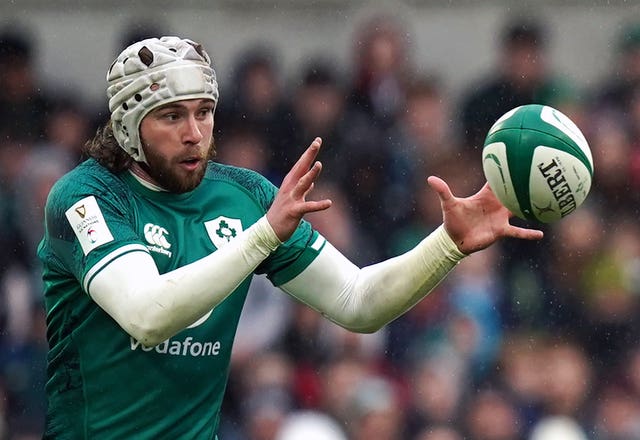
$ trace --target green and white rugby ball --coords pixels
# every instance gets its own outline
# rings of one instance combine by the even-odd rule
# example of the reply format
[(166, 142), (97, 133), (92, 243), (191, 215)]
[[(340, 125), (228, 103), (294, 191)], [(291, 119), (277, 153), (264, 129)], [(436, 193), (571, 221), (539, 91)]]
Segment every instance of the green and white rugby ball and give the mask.
[(519, 218), (546, 223), (554, 222), (570, 214), (584, 202), (591, 187), (594, 167), (591, 151), (584, 136), (574, 122), (561, 112), (549, 106), (531, 104), (514, 108), (498, 119), (488, 132), (482, 151), (483, 170), (490, 187), (503, 205)]

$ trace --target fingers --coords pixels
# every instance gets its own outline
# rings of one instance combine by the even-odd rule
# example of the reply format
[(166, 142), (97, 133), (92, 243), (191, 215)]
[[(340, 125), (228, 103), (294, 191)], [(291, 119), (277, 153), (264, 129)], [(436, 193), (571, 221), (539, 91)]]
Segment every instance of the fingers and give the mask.
[(300, 178), (293, 191), (292, 192), (293, 199), (298, 199), (302, 201), (299, 206), (300, 214), (303, 215), (310, 212), (314, 212), (324, 210), (330, 207), (332, 203), (331, 200), (327, 199), (316, 201), (307, 201), (306, 198), (308, 194), (312, 191), (315, 185), (315, 181), (320, 173), (322, 168), (321, 162), (316, 161), (306, 174)]
[(316, 158), (320, 148), (322, 141), (320, 137), (316, 137), (310, 145), (304, 152), (292, 168), (290, 172), (295, 179), (307, 172), (314, 162)]
[(307, 193), (309, 193), (312, 188), (315, 181), (321, 172), (322, 166), (321, 162), (316, 161), (310, 169), (299, 179), (292, 192), (292, 197), (305, 197)]
[(532, 240), (538, 240), (542, 239), (544, 234), (541, 230), (530, 229), (518, 227), (510, 225), (505, 233), (506, 236), (515, 238), (519, 239)]
[(437, 193), (439, 197), (442, 202), (446, 202), (454, 198), (454, 197), (447, 183), (442, 179), (436, 176), (429, 176), (427, 180), (430, 187)]
[(332, 201), (329, 199), (324, 199), (317, 201), (307, 201), (304, 203), (303, 210), (305, 214), (307, 213), (320, 211), (328, 209), (332, 205)]

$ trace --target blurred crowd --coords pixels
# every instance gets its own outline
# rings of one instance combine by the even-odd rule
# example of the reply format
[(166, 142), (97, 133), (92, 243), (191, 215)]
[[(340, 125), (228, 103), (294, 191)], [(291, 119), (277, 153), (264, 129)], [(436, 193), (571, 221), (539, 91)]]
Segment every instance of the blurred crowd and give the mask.
[[(364, 335), (347, 332), (282, 293), (261, 276), (255, 279), (239, 326), (224, 409), (221, 440), (522, 440), (640, 440), (640, 221), (640, 25), (625, 27), (611, 46), (615, 60), (608, 75), (592, 90), (581, 90), (571, 78), (552, 69), (553, 32), (544, 22), (514, 18), (505, 22), (498, 40), (500, 57), (491, 71), (483, 72), (458, 95), (452, 97), (434, 59), (431, 72), (415, 69), (411, 39), (399, 17), (379, 14), (353, 29), (351, 65), (340, 66), (322, 54), (308, 58), (293, 78), (284, 78), (277, 47), (264, 42), (238, 54), (231, 81), (225, 84), (216, 115), (217, 161), (259, 170), (276, 185), (315, 135), (323, 137), (323, 173), (313, 194), (334, 200), (331, 210), (307, 216), (317, 230), (357, 264), (366, 265), (409, 249), (441, 223), (439, 201), (426, 184), (427, 175), (443, 176), (458, 196), (469, 196), (484, 184), (480, 155), (485, 134), (494, 121), (511, 108), (528, 103), (548, 104), (564, 112), (582, 129), (593, 151), (596, 177), (585, 205), (559, 222), (543, 226), (517, 220), (513, 222), (545, 229), (542, 242), (506, 241), (465, 259), (424, 301), (377, 333)], [(0, 395), (0, 439), (35, 439), (41, 436), (46, 405), (44, 394), (46, 345), (40, 269), (34, 253), (43, 231), (43, 206), (52, 183), (82, 159), (82, 145), (109, 116), (105, 108), (96, 109), (42, 81), (34, 63), (38, 48), (27, 31), (0, 30)], [(162, 30), (135, 28), (122, 41), (123, 46), (141, 37), (160, 35)]]

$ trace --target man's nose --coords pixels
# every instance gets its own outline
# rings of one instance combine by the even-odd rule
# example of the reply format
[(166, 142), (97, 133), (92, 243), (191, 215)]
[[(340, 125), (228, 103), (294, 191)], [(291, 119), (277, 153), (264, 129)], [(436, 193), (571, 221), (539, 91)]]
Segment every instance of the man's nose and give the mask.
[(203, 138), (202, 130), (198, 121), (195, 116), (189, 116), (186, 120), (185, 128), (183, 135), (183, 142), (188, 143), (198, 144)]

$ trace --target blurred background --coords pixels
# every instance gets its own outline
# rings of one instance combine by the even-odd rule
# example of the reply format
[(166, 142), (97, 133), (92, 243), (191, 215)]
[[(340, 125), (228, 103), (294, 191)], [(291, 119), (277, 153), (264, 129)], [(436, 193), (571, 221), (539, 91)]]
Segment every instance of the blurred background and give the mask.
[(260, 276), (254, 280), (238, 331), (224, 411), (221, 440), (353, 439), (365, 440), (627, 440), (640, 439), (640, 223), (640, 3), (635, 1), (496, 1), (434, 0), (376, 1), (298, 0), (194, 1), (47, 1), (25, 0), (0, 3), (0, 389), (0, 439), (37, 439), (43, 430), (46, 341), (40, 275), (34, 251), (42, 234), (42, 210), (51, 184), (82, 159), (81, 146), (108, 119), (104, 86), (107, 67), (124, 46), (143, 37), (175, 34), (201, 41), (212, 57), (222, 92), (215, 119), (218, 161), (259, 170), (276, 185), (314, 136), (322, 136), (324, 170), (314, 195), (334, 199), (331, 210), (307, 216), (314, 226), (357, 264), (366, 265), (408, 250), (442, 222), (438, 201), (424, 181), (431, 173), (444, 177), (458, 196), (470, 195), (484, 184), (479, 157), (485, 133), (498, 117), (515, 106), (530, 103), (551, 105), (568, 115), (584, 131), (594, 155), (595, 173), (592, 190), (584, 206), (558, 223), (542, 226), (546, 235), (538, 244), (508, 240), (464, 260), (426, 300), (376, 334), (358, 335), (343, 330), (289, 299)]

